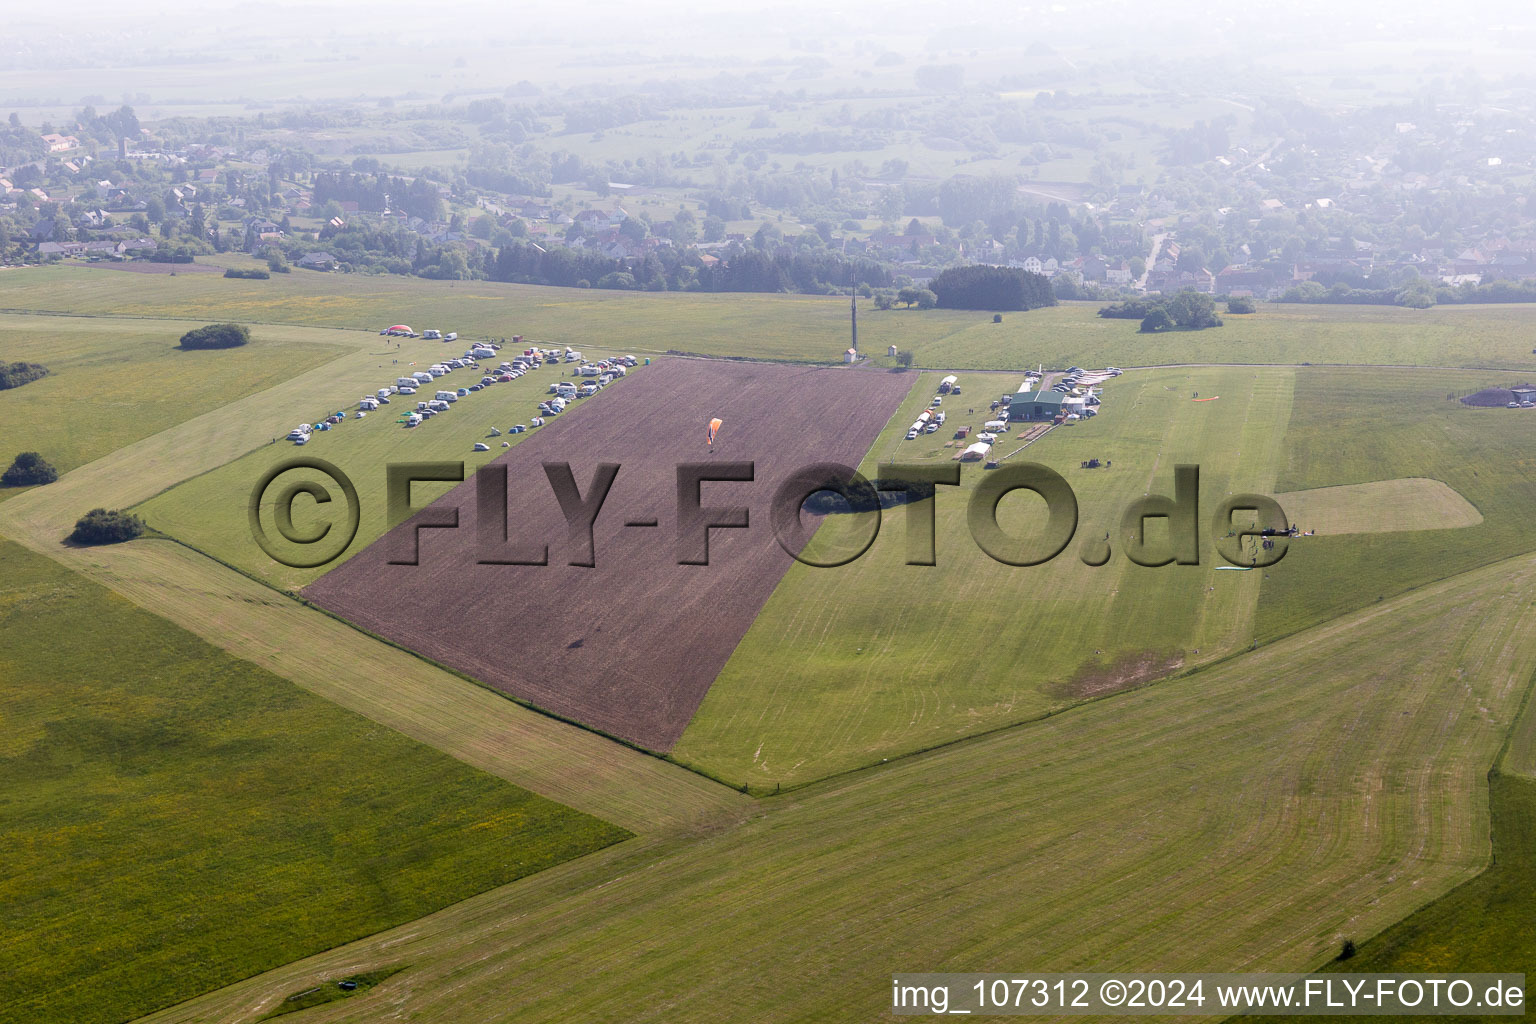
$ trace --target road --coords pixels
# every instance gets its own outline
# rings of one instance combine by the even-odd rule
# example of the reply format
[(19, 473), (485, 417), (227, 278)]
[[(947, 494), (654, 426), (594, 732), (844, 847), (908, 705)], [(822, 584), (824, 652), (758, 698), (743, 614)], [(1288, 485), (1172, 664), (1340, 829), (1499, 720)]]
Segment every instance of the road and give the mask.
[(1167, 236), (1165, 232), (1153, 236), (1149, 255), (1143, 272), (1135, 286), (1138, 291), (1145, 292), (1148, 278), (1154, 267), (1164, 241)]

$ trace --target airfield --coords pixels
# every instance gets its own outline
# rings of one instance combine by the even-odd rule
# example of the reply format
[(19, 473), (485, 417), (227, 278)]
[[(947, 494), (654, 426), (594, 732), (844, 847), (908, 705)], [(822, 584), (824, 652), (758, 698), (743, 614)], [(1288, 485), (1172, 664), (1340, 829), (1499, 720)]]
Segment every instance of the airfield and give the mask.
[[(1371, 969), (1526, 969), (1532, 940), (1477, 896), (1529, 880), (1536, 737), (1528, 696), (1536, 661), (1536, 549), (1526, 525), (1536, 490), (1536, 411), (1470, 407), (1454, 399), (1536, 371), (1524, 306), (1396, 309), (1267, 306), (1218, 330), (1149, 337), (1076, 303), (1020, 315), (860, 310), (862, 365), (839, 367), (847, 300), (783, 296), (647, 295), (305, 274), (264, 282), (48, 268), (0, 276), (0, 351), (56, 371), (0, 398), (12, 448), (43, 451), (64, 473), (55, 485), (0, 492), (0, 632), (47, 608), (77, 639), (0, 665), (0, 680), (79, 677), (79, 684), (8, 703), (4, 758), (29, 801), (4, 837), (27, 854), (6, 884), (18, 912), (0, 944), (20, 992), (0, 1004), (0, 1021), (256, 1021), (316, 986), (368, 974), (367, 990), (303, 1012), (313, 1021), (424, 1020), (718, 1020), (866, 1020), (881, 1015), (892, 970), (1319, 970), (1351, 939)], [(1078, 538), (1057, 560), (1023, 568), (992, 562), (968, 536), (965, 503), (989, 470), (972, 463), (935, 501), (937, 564), (905, 565), (905, 509), (887, 509), (879, 539), (862, 558), (832, 570), (796, 563), (765, 530), (711, 531), (712, 567), (677, 566), (665, 504), (677, 460), (757, 459), (752, 518), (793, 462), (842, 461), (874, 479), (890, 463), (953, 465), (952, 430), (902, 439), (947, 373), (964, 389), (943, 403), (951, 422), (978, 426), (1029, 367), (1122, 366), (1095, 418), (1057, 427), (1016, 455), (1060, 471), (1079, 500)], [(557, 370), (494, 386), (412, 431), (374, 414), (304, 446), (356, 477), (365, 509), (357, 539), (332, 566), (297, 570), (271, 562), (249, 538), (244, 504), (253, 480), (292, 449), (276, 438), (319, 408), (343, 408), (444, 346), (377, 335), (400, 319), (455, 329), (467, 340), (513, 336), (653, 360), (535, 431), (471, 452), (492, 428), (525, 421)], [(1304, 532), (1274, 567), (1221, 571), (1207, 523), (1199, 566), (1136, 567), (1118, 549), (1098, 568), (1077, 556), (1138, 497), (1171, 492), (1175, 464), (1199, 463), (1203, 515), (1230, 493), (1274, 494)], [(550, 541), (550, 566), (462, 566), (476, 539), (473, 482), (416, 487), (415, 504), (460, 507), (458, 531), (423, 531), (421, 566), (388, 566), (381, 462), (406, 459), (498, 463), (542, 488), (512, 491), (508, 514)], [(568, 460), (582, 489), (600, 460), (624, 465), (597, 529), (597, 569), (566, 566), (567, 542), (538, 470)], [(165, 950), (151, 970), (124, 971), (125, 948), (51, 871), (89, 842), (99, 905), (130, 907)], [(61, 545), (76, 517), (95, 506), (134, 509), (156, 534), (112, 548)], [(183, 354), (174, 340), (192, 325), (230, 318), (253, 324), (248, 349)], [(47, 740), (72, 718), (71, 764), (90, 766), (95, 789), (61, 793)], [(1027, 534), (1039, 510), (1010, 496), (999, 523)], [(144, 693), (112, 685), (112, 666), (158, 682)], [(113, 872), (135, 859), (186, 885)], [(713, 457), (702, 429), (711, 412), (725, 420)], [(829, 516), (816, 542), (836, 539), (852, 517)], [(902, 372), (883, 353), (911, 350), (920, 369)]]

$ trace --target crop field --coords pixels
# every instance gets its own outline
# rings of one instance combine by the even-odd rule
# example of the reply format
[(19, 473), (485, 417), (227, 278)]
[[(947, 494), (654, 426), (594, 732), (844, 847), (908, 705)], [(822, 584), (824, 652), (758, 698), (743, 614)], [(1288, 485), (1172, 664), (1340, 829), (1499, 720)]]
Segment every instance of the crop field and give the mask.
[[(996, 562), (976, 545), (967, 527), (966, 502), (987, 471), (977, 464), (964, 465), (960, 488), (940, 487), (935, 506), (936, 567), (905, 565), (904, 510), (889, 511), (878, 540), (862, 559), (835, 569), (793, 566), (722, 672), (675, 751), (676, 759), (759, 791), (797, 784), (1028, 718), (1222, 656), (1250, 644), (1262, 572), (1223, 572), (1207, 537), (1200, 566), (1138, 567), (1118, 551), (1107, 565), (1093, 569), (1078, 560), (1080, 546), (1112, 532), (1118, 550), (1121, 515), (1147, 492), (1172, 494), (1173, 466), (1182, 462), (1201, 466), (1202, 532), (1217, 503), (1229, 493), (1273, 491), (1282, 434), (1291, 410), (1291, 370), (1269, 368), (1207, 368), (1131, 372), (1106, 384), (1102, 413), (1090, 420), (1057, 428), (1008, 461), (1037, 461), (1065, 475), (1077, 495), (1080, 521), (1074, 541), (1047, 564), (1019, 568)], [(925, 373), (869, 452), (861, 471), (872, 478), (891, 464), (951, 464), (956, 426), (982, 427), (989, 399), (1019, 386), (1015, 376), (961, 374), (962, 397), (945, 398), (948, 419), (939, 433), (902, 441), (909, 424), (934, 394), (939, 375)], [(1040, 527), (1042, 503), (1028, 495), (1005, 498), (999, 507), (999, 525), (1021, 537)], [(1003, 456), (1021, 446), (1018, 423), (994, 447)], [(1090, 457), (1110, 461), (1108, 468), (1080, 469)], [(1220, 401), (1192, 402), (1193, 391)]]
[[(836, 362), (848, 344), (847, 298), (735, 293), (645, 293), (297, 272), (264, 280), (229, 280), (216, 275), (149, 276), (51, 266), (0, 276), (0, 308), (207, 320), (217, 319), (374, 329), (398, 322), (457, 331), (465, 337), (517, 335), (581, 349), (603, 346), (638, 352), (676, 351), (786, 361)], [(889, 345), (914, 352), (917, 366), (1009, 370), (1035, 366), (1138, 366), (1195, 363), (1470, 366), (1536, 370), (1523, 306), (1514, 305), (1452, 306), (1419, 310), (1391, 307), (1263, 304), (1256, 315), (1225, 317), (1225, 327), (1203, 331), (1140, 335), (1137, 321), (1097, 318), (1098, 303), (1068, 303), (1027, 313), (1007, 313), (999, 325), (986, 313), (946, 310), (875, 310), (870, 300), (860, 300), (860, 345), (882, 365)]]
[[(384, 363), (346, 393), (333, 385), (320, 392), (307, 412), (291, 421), (267, 420), (275, 440), (236, 460), (192, 478), (143, 504), (137, 511), (157, 529), (281, 589), (296, 591), (380, 537), (389, 528), (386, 512), (386, 466), (392, 463), (431, 461), (463, 462), (466, 476), (504, 452), (503, 444), (517, 446), (538, 430), (507, 435), (508, 428), (533, 419), (551, 384), (570, 377), (572, 365), (544, 366), (512, 382), (499, 383), (457, 400), (448, 411), (408, 429), (397, 421), (440, 389), (452, 390), (478, 383), (483, 374), (467, 368), (453, 371), (412, 396), (397, 396), (361, 421), (353, 418), (358, 398), (462, 350), (455, 345), (424, 349), (416, 342), (415, 359)], [(259, 547), (248, 524), (248, 499), (253, 488), (268, 470), (299, 456), (320, 458), (335, 465), (356, 485), (361, 516), (356, 537), (333, 561), (315, 568), (293, 568), (274, 560)], [(304, 470), (281, 475), (269, 490), (261, 511), (265, 530), (278, 552), (295, 561), (310, 551), (284, 540), (273, 523), (272, 506), (283, 485), (298, 477), (324, 479)], [(347, 409), (348, 420), (329, 431), (316, 432), (302, 450), (281, 439), (299, 422), (320, 422), (324, 413)], [(306, 499), (293, 504), (294, 527), (305, 532), (334, 520), (339, 531), (340, 517)], [(561, 417), (579, 416), (602, 407), (613, 390), (632, 386), (628, 376), (593, 397), (580, 400)], [(448, 492), (451, 484), (423, 482), (412, 487), (413, 501), (420, 506)], [(477, 441), (492, 449), (481, 454), (471, 450)], [(330, 484), (338, 509), (343, 497)], [(637, 367), (630, 375), (648, 373), (650, 368)]]
[(1482, 522), (1482, 516), (1472, 504), (1441, 481), (1421, 478), (1410, 478), (1302, 490), (1275, 495), (1292, 522), (1304, 530), (1322, 535), (1399, 532), (1475, 526)]
[[(674, 744), (717, 673), (791, 561), (775, 540), (768, 509), (776, 487), (795, 471), (815, 461), (857, 462), (908, 387), (907, 375), (857, 370), (807, 368), (669, 359), (624, 382), (596, 407), (556, 421), (499, 460), (512, 486), (506, 509), (511, 542), (547, 548), (548, 565), (476, 563), (513, 554), (479, 549), (475, 482), (454, 490), (439, 504), (458, 509), (458, 530), (422, 530), (418, 565), (390, 564), (398, 538), (415, 530), (414, 519), (308, 587), (305, 596), (348, 620), (545, 709), (661, 752)], [(751, 529), (711, 531), (706, 564), (682, 564), (677, 492), (680, 463), (754, 461), (754, 481), (709, 483), (700, 490), (705, 507), (743, 506), (749, 510)], [(586, 493), (600, 462), (620, 467), (593, 535), (592, 566), (578, 567), (560, 508), (538, 464), (568, 460), (578, 486)], [(705, 425), (718, 414), (725, 424), (712, 450), (705, 442)], [(656, 532), (627, 523), (647, 519)]]
[(1531, 536), (1529, 512), (1536, 500), (1536, 420), (1525, 410), (1469, 407), (1447, 396), (1485, 386), (1489, 375), (1470, 371), (1316, 368), (1296, 370), (1296, 395), (1276, 487), (1283, 492), (1415, 478), (1438, 480), (1472, 504), (1483, 521), (1467, 526), (1465, 509), (1442, 529), (1314, 537), (1292, 544), (1280, 571), (1272, 573), (1260, 596), (1259, 639), (1281, 636), (1415, 586), (1536, 548)]
[(328, 1009), (325, 1021), (364, 1021), (399, 1015), (473, 1023), (504, 1019), (510, 1000), (523, 1022), (634, 1018), (638, 1007), (662, 1007), (669, 1022), (716, 1021), (722, 1011), (759, 1021), (868, 1021), (886, 1012), (890, 970), (909, 963), (954, 972), (1027, 962), (1037, 969), (1295, 970), (1327, 961), (1344, 936), (1370, 935), (1481, 871), (1489, 857), (1486, 774), (1524, 695), (1536, 655), (1520, 638), (1536, 625), (1536, 562), (1526, 558), (1466, 574), (1191, 675), (1073, 709), (1050, 718), (761, 802), (763, 814), (735, 829), (678, 843), (630, 843), (481, 896), (427, 919), (321, 955), (153, 1016), (155, 1023), (252, 1020), (289, 993), (350, 972), (411, 965), (370, 993)]
[(318, 698), (249, 662), (238, 660), (50, 560), (0, 540), (0, 721), (0, 777), (5, 780), (0, 832), (6, 867), (0, 886), (0, 1021), (88, 1024), (123, 1020), (292, 960), (421, 916), (474, 894), (627, 838), (626, 831), (517, 788)]
[[(0, 360), (37, 362), (48, 366), (51, 375), (21, 387), (0, 391), (0, 422), (5, 423), (0, 459), (6, 466), (18, 451), (37, 450), (62, 473), (178, 422), (262, 390), (346, 353), (349, 347), (338, 343), (338, 332), (279, 326), (259, 326), (250, 345), (234, 350), (183, 352), (176, 345), (190, 324), (93, 318), (0, 315)], [(0, 502), (16, 494), (16, 490), (0, 488)]]

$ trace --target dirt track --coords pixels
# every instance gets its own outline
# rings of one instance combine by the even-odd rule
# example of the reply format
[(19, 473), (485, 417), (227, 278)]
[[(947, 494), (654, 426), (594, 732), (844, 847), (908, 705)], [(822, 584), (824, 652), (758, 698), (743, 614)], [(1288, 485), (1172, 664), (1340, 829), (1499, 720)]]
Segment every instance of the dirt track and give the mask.
[[(389, 565), (389, 535), (310, 586), (305, 593), (318, 604), (370, 630), (545, 709), (657, 751), (669, 750), (792, 560), (773, 539), (768, 510), (773, 491), (787, 475), (815, 461), (856, 465), (912, 384), (914, 375), (667, 358), (560, 417), (496, 462), (508, 466), (510, 539), (549, 544), (549, 566), (477, 565), (475, 484), (470, 480), (433, 505), (459, 508), (459, 529), (422, 530), (419, 565)], [(685, 462), (755, 461), (755, 481), (703, 483), (703, 506), (744, 505), (750, 510), (750, 529), (710, 530), (708, 566), (676, 564), (676, 466)], [(570, 567), (566, 524), (540, 464), (568, 461), (584, 495), (600, 461), (622, 466), (594, 527), (595, 568)], [(725, 420), (713, 454), (704, 441), (710, 416)], [(626, 526), (626, 522), (655, 518), (657, 527)]]

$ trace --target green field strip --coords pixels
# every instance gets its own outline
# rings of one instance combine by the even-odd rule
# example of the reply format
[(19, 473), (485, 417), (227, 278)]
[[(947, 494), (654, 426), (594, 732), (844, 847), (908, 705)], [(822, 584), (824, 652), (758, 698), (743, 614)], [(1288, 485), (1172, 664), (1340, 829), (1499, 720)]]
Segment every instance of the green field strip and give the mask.
[(1507, 642), (1536, 626), (1536, 561), (1525, 558), (1459, 576), (1190, 675), (764, 802), (765, 814), (730, 831), (685, 841), (629, 844), (476, 898), (419, 923), (289, 966), (158, 1015), (154, 1021), (247, 1021), (283, 995), (340, 973), (409, 962), (412, 969), (378, 988), (373, 1010), (355, 1000), (326, 1019), (359, 1022), (389, 1011), (470, 1022), (498, 1020), (515, 999), (519, 1021), (637, 1018), (639, 1007), (663, 1007), (672, 1022), (717, 1020), (722, 1005), (756, 1021), (864, 1021), (884, 1011), (891, 970), (1305, 970), (1331, 958), (1343, 936), (1372, 934), (1480, 872), (1489, 855), (1485, 778), (1536, 666), (1533, 645)]

